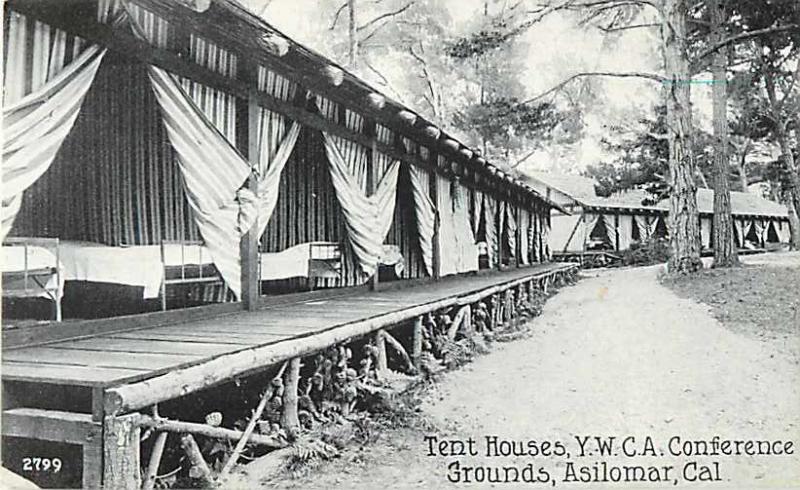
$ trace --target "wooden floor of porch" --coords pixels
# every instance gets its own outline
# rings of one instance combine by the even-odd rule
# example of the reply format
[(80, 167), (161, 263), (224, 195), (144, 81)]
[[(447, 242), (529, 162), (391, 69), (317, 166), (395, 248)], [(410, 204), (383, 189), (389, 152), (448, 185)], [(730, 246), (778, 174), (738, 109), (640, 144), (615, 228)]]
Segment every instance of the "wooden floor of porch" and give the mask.
[(139, 381), (248, 349), (258, 348), (315, 335), (368, 319), (380, 325), (382, 317), (390, 318), (392, 314), (413, 308), (419, 313), (429, 304), (431, 310), (459, 304), (459, 299), (498, 287), (504, 288), (518, 282), (547, 275), (568, 268), (567, 264), (546, 263), (499, 272), (470, 276), (451, 277), (421, 285), (385, 291), (360, 292), (323, 299), (313, 298), (251, 311), (242, 311), (209, 318), (147, 328), (139, 328), (55, 342), (40, 346), (22, 347), (3, 351), (2, 374), (5, 381), (105, 388)]

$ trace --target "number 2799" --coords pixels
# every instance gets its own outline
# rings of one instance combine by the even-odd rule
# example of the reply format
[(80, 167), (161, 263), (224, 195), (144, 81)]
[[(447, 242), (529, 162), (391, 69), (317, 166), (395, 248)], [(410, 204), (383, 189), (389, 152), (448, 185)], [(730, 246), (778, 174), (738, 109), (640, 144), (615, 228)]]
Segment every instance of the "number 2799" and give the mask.
[(60, 458), (26, 457), (22, 459), (22, 470), (28, 472), (52, 472), (56, 473), (60, 471), (62, 467), (62, 462)]

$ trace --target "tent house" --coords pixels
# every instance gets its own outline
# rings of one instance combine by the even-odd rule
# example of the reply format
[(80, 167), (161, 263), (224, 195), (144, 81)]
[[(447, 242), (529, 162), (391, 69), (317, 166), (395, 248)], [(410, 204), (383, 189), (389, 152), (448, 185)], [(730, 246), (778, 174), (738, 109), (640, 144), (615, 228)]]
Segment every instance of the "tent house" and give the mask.
[[(622, 251), (628, 249), (633, 242), (642, 242), (653, 237), (664, 238), (668, 236), (667, 218), (668, 212), (668, 202), (661, 202), (651, 205), (642, 204), (648, 195), (642, 190), (633, 190), (606, 197), (596, 196), (594, 180), (580, 176), (537, 173), (529, 175), (528, 183), (543, 195), (571, 211), (571, 216), (555, 210), (551, 218), (550, 246), (554, 254), (572, 254), (590, 251)], [(731, 203), (737, 246), (743, 249), (757, 250), (788, 243), (790, 237), (787, 211), (782, 205), (749, 193), (731, 192)], [(700, 220), (700, 240), (703, 250), (708, 252), (712, 249), (713, 193), (712, 189), (698, 189), (697, 198)]]
[(10, 275), (25, 276), (25, 284), (14, 298), (26, 295), (64, 303), (64, 315), (82, 317), (135, 313), (310, 289), (353, 287), (383, 280), (425, 279), (548, 260), (545, 247), (551, 203), (523, 183), (508, 176), (441, 129), (323, 57), (288, 38), (233, 0), (194, 1), (133, 0), (5, 1), (5, 69), (2, 232), (6, 289), (13, 290)]

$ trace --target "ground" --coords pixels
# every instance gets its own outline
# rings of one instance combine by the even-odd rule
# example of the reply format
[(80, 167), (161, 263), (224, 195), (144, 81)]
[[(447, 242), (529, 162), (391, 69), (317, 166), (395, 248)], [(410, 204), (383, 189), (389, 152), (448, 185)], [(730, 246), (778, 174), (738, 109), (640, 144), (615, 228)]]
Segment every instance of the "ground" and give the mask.
[[(631, 487), (689, 486), (706, 465), (713, 488), (791, 488), (800, 484), (800, 448), (792, 447), (794, 455), (748, 456), (672, 456), (669, 450), (671, 438), (710, 440), (716, 435), (723, 439), (782, 441), (800, 445), (800, 372), (795, 355), (800, 339), (797, 317), (766, 335), (759, 335), (771, 322), (747, 317), (738, 325), (720, 323), (719, 305), (706, 305), (689, 298), (704, 299), (720, 276), (714, 273), (675, 293), (659, 281), (659, 266), (584, 273), (584, 279), (550, 299), (542, 315), (534, 320), (531, 337), (506, 344), (496, 344), (491, 353), (458, 370), (446, 373), (430, 390), (421, 407), (420, 420), (430, 421), (434, 428), (408, 427), (385, 431), (373, 445), (351, 451), (307, 477), (264, 485), (271, 488), (439, 488), (448, 486), (448, 465), (456, 461), (463, 466), (515, 466), (519, 469), (532, 462), (535, 472), (543, 468), (550, 477), (546, 485), (596, 489), (602, 479), (602, 465), (643, 466), (649, 478), (666, 480), (661, 483), (630, 483)], [(567, 455), (508, 458), (485, 458), (486, 436), (494, 435), (543, 449), (545, 441), (562, 444)], [(796, 282), (800, 274), (800, 254), (747, 259), (761, 264), (748, 288), (759, 289), (758, 281), (779, 270)], [(473, 437), (479, 457), (428, 456), (426, 434), (463, 440)], [(586, 446), (594, 453), (581, 458), (576, 436), (616, 437), (615, 456), (599, 456), (593, 440)], [(567, 483), (569, 469), (573, 469), (581, 479), (580, 466), (588, 466), (590, 483)], [(635, 436), (634, 448), (645, 455), (624, 458), (620, 441)], [(787, 297), (797, 308), (798, 286)], [(518, 485), (505, 484), (494, 487), (512, 488)], [(650, 441), (656, 456), (647, 451)]]

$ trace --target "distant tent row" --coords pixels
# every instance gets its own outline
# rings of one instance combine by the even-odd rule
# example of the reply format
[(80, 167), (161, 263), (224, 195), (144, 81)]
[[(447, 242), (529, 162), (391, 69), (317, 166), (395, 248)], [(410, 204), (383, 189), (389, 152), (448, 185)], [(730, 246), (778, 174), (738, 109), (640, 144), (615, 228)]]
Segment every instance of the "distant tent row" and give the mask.
[[(555, 211), (551, 217), (552, 226), (549, 243), (553, 253), (598, 250), (622, 251), (629, 249), (634, 242), (640, 243), (653, 238), (666, 238), (669, 234), (667, 225), (668, 203), (662, 202), (652, 205), (642, 205), (647, 195), (643, 190), (633, 190), (606, 197), (596, 196), (593, 180), (581, 176), (538, 173), (529, 176), (529, 184), (545, 196), (560, 204), (573, 214), (566, 214)], [(763, 249), (772, 244), (789, 243), (790, 235), (787, 210), (782, 205), (749, 193), (731, 192), (731, 204), (737, 246), (744, 249)], [(703, 250), (713, 249), (713, 191), (709, 189), (698, 189), (697, 198), (700, 221), (700, 242)]]

